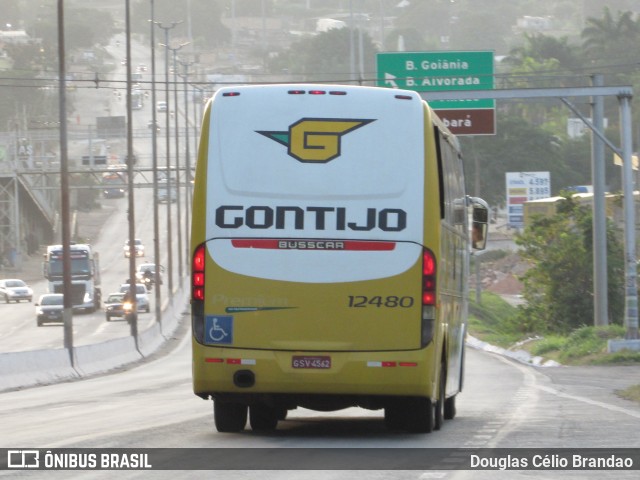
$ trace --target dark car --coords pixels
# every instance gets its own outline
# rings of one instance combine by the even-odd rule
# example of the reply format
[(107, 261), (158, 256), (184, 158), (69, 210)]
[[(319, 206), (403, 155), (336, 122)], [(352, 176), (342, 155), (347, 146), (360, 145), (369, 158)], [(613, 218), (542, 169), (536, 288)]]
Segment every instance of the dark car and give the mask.
[(126, 195), (126, 191), (124, 187), (120, 186), (122, 187), (107, 187), (103, 189), (103, 194), (104, 198), (122, 198)]
[(112, 317), (117, 317), (124, 318), (126, 314), (131, 311), (131, 303), (126, 298), (126, 293), (120, 292), (116, 292), (108, 295), (108, 296), (104, 303), (104, 308), (106, 319), (106, 321), (110, 321)]
[[(138, 266), (136, 272), (136, 279), (137, 283), (144, 283), (146, 277), (150, 276), (151, 280), (155, 282), (156, 267), (154, 263), (143, 263)], [(160, 265), (159, 276), (160, 286), (163, 282), (162, 272), (164, 272), (164, 267)]]
[(42, 294), (35, 305), (36, 309), (37, 325), (41, 326), (45, 323), (63, 323), (63, 298), (64, 298), (63, 294)]

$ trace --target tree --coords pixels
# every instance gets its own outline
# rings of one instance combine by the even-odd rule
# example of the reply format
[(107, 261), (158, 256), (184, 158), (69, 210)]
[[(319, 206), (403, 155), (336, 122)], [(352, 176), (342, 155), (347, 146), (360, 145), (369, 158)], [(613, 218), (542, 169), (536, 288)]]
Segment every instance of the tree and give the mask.
[[(551, 217), (538, 217), (515, 241), (521, 248), (521, 256), (532, 264), (523, 277), (525, 305), (520, 307), (517, 320), (521, 331), (536, 333), (566, 333), (583, 326), (593, 324), (593, 257), (591, 208), (578, 203), (568, 194), (558, 205), (557, 214)], [(621, 324), (624, 308), (624, 292), (623, 283), (624, 261), (623, 248), (618, 230), (609, 222), (607, 228), (608, 297), (611, 321)]]
[[(333, 29), (299, 41), (295, 43), (288, 49), (269, 61), (268, 67), (271, 73), (280, 73), (285, 71), (293, 75), (302, 75), (305, 81), (322, 81), (345, 82), (350, 80), (350, 29), (346, 28)], [(363, 57), (364, 79), (370, 79), (375, 78), (375, 55), (377, 50), (369, 34), (363, 33)], [(354, 29), (354, 35), (357, 47), (358, 30)], [(359, 64), (356, 51), (356, 69)]]
[[(65, 46), (68, 51), (90, 48), (102, 44), (107, 44), (115, 32), (115, 23), (111, 13), (100, 10), (78, 7), (66, 7), (65, 12)], [(58, 26), (56, 16), (49, 5), (40, 5), (35, 7), (37, 14), (27, 26), (28, 33), (33, 37), (41, 40), (43, 46), (53, 51), (57, 51)]]
[(568, 72), (574, 70), (580, 70), (584, 64), (584, 59), (579, 45), (570, 45), (567, 37), (562, 37), (558, 38), (541, 34), (530, 34), (524, 33), (524, 44), (511, 50), (509, 56), (505, 59), (505, 63), (511, 65), (515, 68), (523, 66), (530, 59), (543, 63), (550, 61), (555, 61), (555, 71)]
[(640, 28), (633, 18), (632, 12), (618, 12), (615, 18), (607, 6), (603, 10), (603, 17), (599, 19), (591, 17), (587, 18), (586, 25), (581, 34), (583, 39), (583, 47), (587, 56), (591, 59), (598, 62), (607, 61), (609, 65), (628, 63), (628, 61), (637, 61), (637, 46), (640, 35)]

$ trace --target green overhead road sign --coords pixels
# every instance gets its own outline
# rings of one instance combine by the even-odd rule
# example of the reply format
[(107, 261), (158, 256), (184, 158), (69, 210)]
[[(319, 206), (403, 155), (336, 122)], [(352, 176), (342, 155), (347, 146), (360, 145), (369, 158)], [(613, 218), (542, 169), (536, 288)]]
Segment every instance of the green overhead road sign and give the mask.
[[(377, 54), (377, 86), (397, 88), (419, 91), (477, 90), (489, 90), (494, 88), (494, 64), (492, 51), (436, 51), (432, 52), (386, 52)], [(429, 102), (436, 109), (475, 108), (494, 108), (494, 99), (481, 99), (479, 100), (460, 100)]]
[[(494, 86), (494, 55), (492, 51), (433, 51), (431, 52), (386, 52), (377, 54), (377, 86), (384, 87), (406, 89), (420, 92), (435, 91), (492, 90)], [(456, 134), (495, 134), (495, 99), (479, 99), (430, 101), (429, 104)]]

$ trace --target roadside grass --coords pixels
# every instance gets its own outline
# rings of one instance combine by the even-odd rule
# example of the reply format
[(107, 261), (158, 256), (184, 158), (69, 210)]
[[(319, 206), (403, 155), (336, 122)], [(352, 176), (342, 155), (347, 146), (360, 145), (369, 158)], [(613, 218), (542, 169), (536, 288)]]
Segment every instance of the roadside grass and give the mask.
[(503, 348), (508, 348), (523, 339), (521, 333), (514, 332), (512, 326), (516, 313), (516, 308), (509, 304), (498, 295), (488, 292), (482, 292), (480, 299), (480, 303), (475, 302), (475, 297), (469, 301), (469, 333), (478, 339)]
[(556, 361), (565, 365), (620, 365), (640, 363), (640, 353), (626, 350), (615, 353), (607, 353), (607, 343), (608, 339), (624, 338), (625, 328), (616, 324), (604, 327), (584, 326), (565, 336), (555, 334), (539, 337), (534, 334), (524, 334), (518, 331), (515, 320), (517, 308), (509, 304), (498, 295), (488, 292), (482, 292), (481, 303), (477, 304), (472, 297), (469, 303), (469, 333), (480, 340), (505, 348), (510, 348), (517, 344), (519, 349), (527, 350), (533, 355)]
[(624, 390), (619, 390), (615, 393), (622, 398), (640, 403), (640, 385), (635, 385)]

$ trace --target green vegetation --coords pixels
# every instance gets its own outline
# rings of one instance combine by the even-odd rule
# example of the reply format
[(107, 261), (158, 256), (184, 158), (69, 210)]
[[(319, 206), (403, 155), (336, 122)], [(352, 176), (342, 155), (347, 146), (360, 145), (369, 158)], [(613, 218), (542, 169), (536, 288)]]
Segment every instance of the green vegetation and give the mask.
[(534, 343), (530, 350), (532, 354), (550, 358), (564, 364), (623, 364), (635, 362), (640, 362), (640, 352), (627, 352), (607, 353), (607, 343), (608, 339), (623, 338), (625, 331), (623, 327), (615, 325), (604, 327), (585, 326), (574, 331), (566, 337), (550, 336)]
[(529, 350), (532, 355), (554, 360), (566, 365), (592, 365), (640, 363), (640, 352), (625, 351), (614, 353), (607, 353), (607, 340), (624, 336), (625, 331), (622, 326), (612, 325), (605, 327), (582, 326), (566, 334), (552, 334), (538, 338), (533, 332), (523, 332), (518, 322), (519, 308), (511, 306), (499, 296), (490, 292), (483, 292), (480, 305), (471, 300), (469, 307), (469, 333), (479, 339), (504, 348), (508, 348), (523, 340), (532, 339), (518, 348)]
[(514, 324), (517, 312), (517, 309), (509, 304), (498, 295), (488, 292), (483, 292), (481, 298), (481, 303), (479, 304), (474, 301), (469, 301), (469, 332), (475, 337), (487, 342), (504, 348), (508, 348), (523, 338), (521, 332), (514, 328)]
[(640, 402), (640, 385), (636, 385), (624, 390), (616, 391), (616, 394), (625, 399), (633, 401)]
[[(568, 195), (565, 201), (560, 203), (557, 214), (551, 217), (538, 217), (515, 241), (521, 248), (520, 255), (532, 265), (523, 277), (525, 305), (517, 312), (517, 324), (521, 332), (527, 333), (568, 335), (583, 326), (592, 324), (594, 316), (593, 301), (593, 272), (592, 217), (591, 209), (580, 205)], [(610, 223), (607, 227), (608, 302), (611, 322), (616, 325), (621, 325), (624, 311), (624, 276), (623, 247), (618, 230)]]

